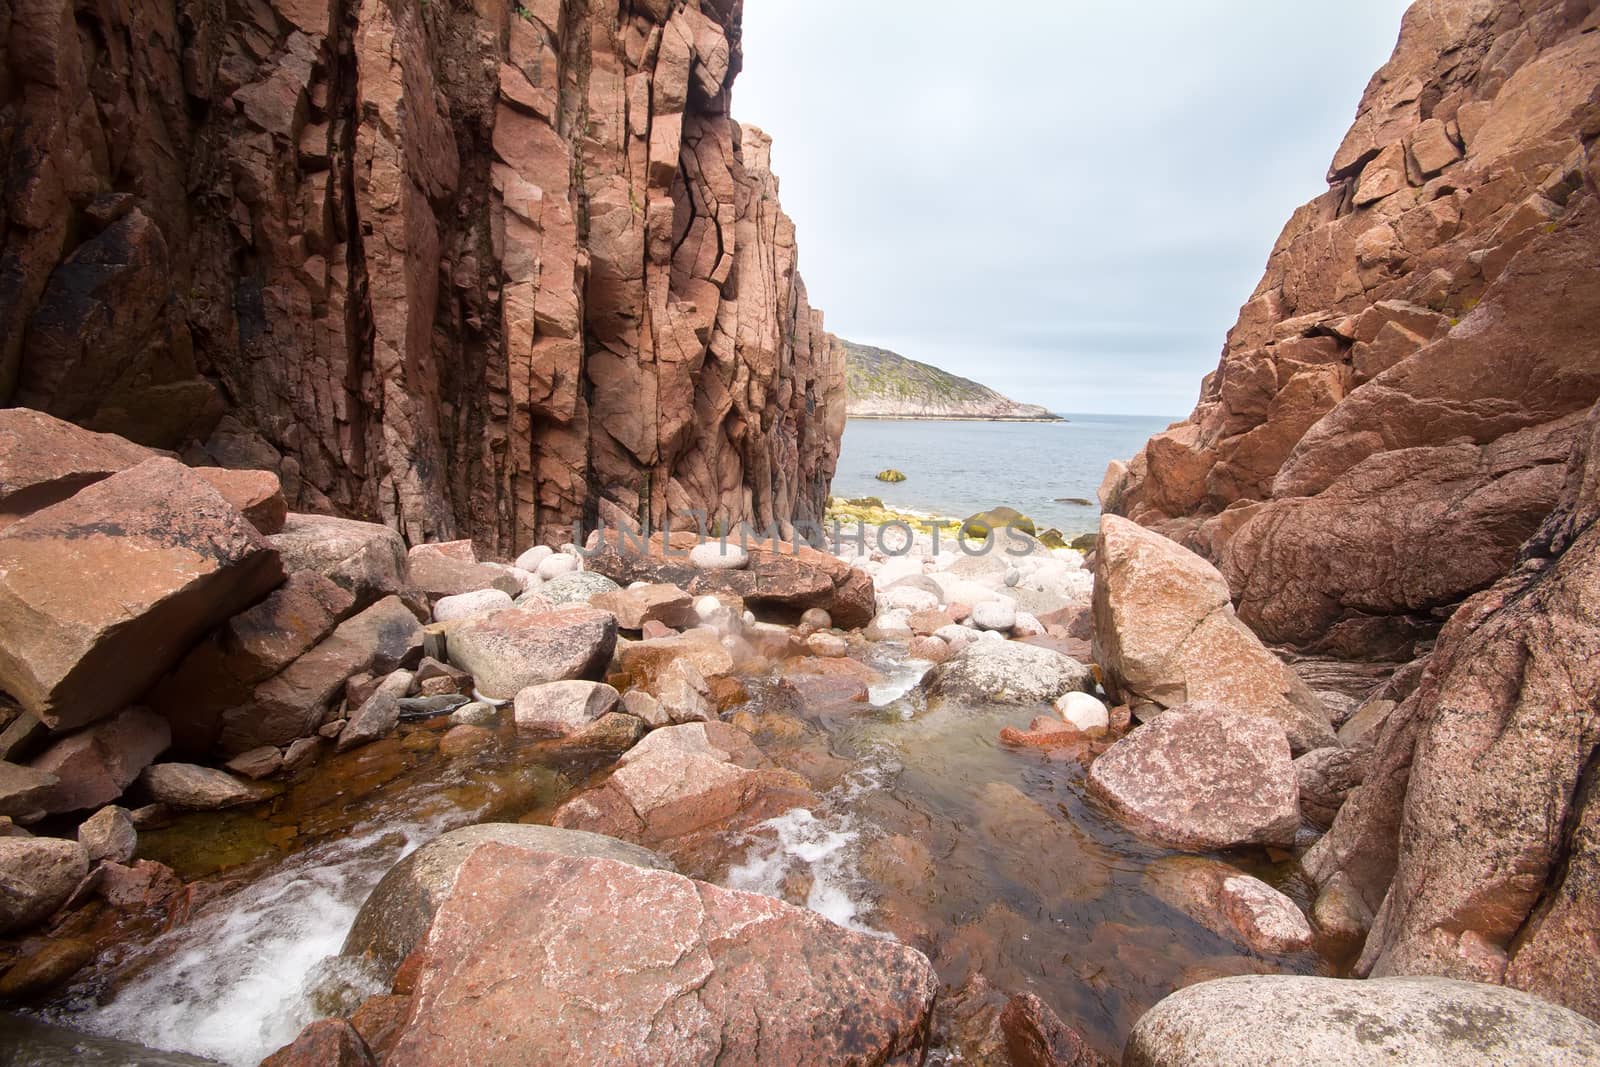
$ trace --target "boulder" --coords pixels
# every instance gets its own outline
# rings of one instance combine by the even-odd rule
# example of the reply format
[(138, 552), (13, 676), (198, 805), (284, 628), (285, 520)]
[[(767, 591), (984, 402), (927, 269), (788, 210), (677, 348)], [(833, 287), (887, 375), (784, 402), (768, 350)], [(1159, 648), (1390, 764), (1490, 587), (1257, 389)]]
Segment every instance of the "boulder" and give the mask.
[(555, 681), (583, 679), (598, 680), (606, 669), (616, 645), (617, 620), (610, 613), (586, 608), (539, 612), (525, 608), (515, 608), (467, 619), (450, 632), (448, 643), (450, 662), (473, 676), (479, 693), (492, 699), (511, 699), (527, 687)]
[(1409, 978), (1359, 981), (1283, 975), (1245, 975), (1199, 983), (1173, 993), (1142, 1015), (1129, 1037), (1123, 1060), (1125, 1067), (1253, 1067), (1264, 1064), (1316, 1064), (1331, 1067), (1364, 1067), (1376, 1063), (1400, 1063), (1422, 1067), (1455, 1067), (1460, 1064), (1535, 1065), (1581, 1065), (1600, 1061), (1600, 1026), (1572, 1012), (1522, 992), (1498, 987), (1437, 978)]
[(290, 514), (286, 519), (283, 530), (269, 538), (290, 571), (311, 571), (329, 578), (355, 596), (357, 607), (363, 608), (385, 597), (406, 592), (408, 567), (405, 543), (399, 534), (387, 526), (321, 515)]
[(77, 840), (85, 849), (88, 863), (92, 866), (103, 860), (125, 865), (132, 860), (137, 847), (137, 834), (130, 814), (126, 809), (116, 806), (106, 806), (78, 826)]
[(1009, 632), (1016, 626), (1018, 619), (1018, 612), (1013, 604), (998, 600), (981, 602), (975, 605), (970, 616), (972, 625), (981, 630)]
[(597, 720), (616, 709), (620, 699), (619, 693), (610, 685), (591, 681), (574, 680), (552, 682), (528, 687), (515, 694), (514, 715), (518, 729), (537, 736), (564, 737), (582, 733)]
[(454, 888), (438, 909), (424, 942), (415, 983), (416, 1006), (390, 1057), (392, 1062), (557, 1062), (576, 1065), (615, 1063), (620, 1048), (639, 1062), (732, 1063), (915, 1063), (925, 1055), (938, 979), (922, 954), (892, 941), (845, 930), (814, 913), (768, 897), (727, 890), (675, 874), (606, 859), (571, 857), (492, 843), (478, 846), (459, 867)]
[(1313, 942), (1313, 931), (1302, 912), (1289, 897), (1226, 863), (1194, 856), (1171, 856), (1158, 859), (1144, 870), (1143, 889), (1217, 935), (1240, 942), (1256, 954), (1280, 954), (1306, 950)]
[(415, 616), (398, 596), (387, 596), (339, 625), (329, 636), (298, 658), (282, 671), (256, 687), (249, 702), (225, 712), (216, 748), (231, 756), (268, 744), (281, 746), (314, 733), (343, 692), (347, 679), (362, 672), (389, 674), (403, 664), (418, 662), (421, 654), (421, 628)]
[(260, 470), (233, 470), (215, 467), (197, 467), (192, 470), (213, 486), (223, 498), (264, 535), (271, 535), (281, 532), (286, 522), (288, 510), (278, 475), (270, 471)]
[(363, 1039), (351, 1023), (341, 1018), (330, 1018), (315, 1021), (307, 1025), (291, 1044), (280, 1049), (262, 1061), (260, 1067), (374, 1067), (376, 1061)]
[(687, 628), (698, 624), (699, 618), (694, 608), (693, 599), (688, 593), (673, 584), (646, 584), (591, 596), (589, 603), (598, 609), (612, 612), (617, 617), (619, 628), (626, 630), (640, 630), (649, 622), (657, 622), (674, 629)]
[(1291, 845), (1300, 823), (1296, 777), (1288, 743), (1281, 727), (1273, 720), (1241, 716), (1217, 705), (1198, 703), (1173, 708), (1121, 739), (1092, 763), (1088, 780), (1089, 790), (1138, 832), (1180, 849), (1209, 850), (1252, 845)]
[(633, 684), (654, 692), (660, 679), (676, 660), (687, 660), (707, 679), (731, 673), (735, 669), (732, 655), (714, 633), (698, 628), (676, 636), (621, 644), (617, 654), (621, 670), (632, 678)]
[(30, 927), (47, 918), (66, 901), (87, 874), (89, 867), (87, 852), (78, 842), (46, 837), (0, 837), (0, 935)]
[(60, 784), (59, 778), (46, 770), (0, 761), (0, 816), (25, 818), (43, 813), (47, 800)]
[(522, 583), (504, 570), (436, 551), (420, 553), (414, 553), (408, 557), (406, 573), (409, 585), (431, 598), (445, 598), (492, 589), (498, 590), (511, 598), (523, 592)]
[(183, 810), (216, 810), (256, 803), (269, 798), (276, 793), (271, 788), (242, 780), (223, 771), (188, 764), (169, 763), (153, 765), (145, 769), (139, 781), (155, 802)]
[(1102, 1067), (1106, 1062), (1087, 1044), (1082, 1035), (1065, 1023), (1035, 994), (1021, 994), (1010, 999), (1000, 1014), (999, 1024), (1012, 1067)]
[(1332, 747), (1313, 750), (1295, 759), (1301, 810), (1307, 821), (1325, 829), (1331, 826), (1340, 808), (1353, 790), (1361, 784), (1370, 761), (1370, 750)]
[(479, 845), (494, 842), (540, 853), (566, 856), (603, 858), (645, 868), (670, 871), (674, 868), (665, 858), (638, 846), (597, 834), (532, 824), (484, 823), (451, 831), (418, 848), (390, 869), (368, 895), (352, 925), (341, 950), (341, 955), (361, 958), (376, 968), (377, 974), (387, 980), (423, 938), (440, 906), (452, 891), (462, 864)]
[(945, 662), (935, 667), (918, 685), (930, 700), (952, 701), (974, 706), (997, 704), (1030, 704), (1051, 702), (1073, 691), (1088, 691), (1094, 683), (1090, 670), (1077, 661), (1052, 650), (1014, 642), (997, 640), (973, 642)]
[(904, 473), (896, 469), (889, 468), (879, 472), (875, 477), (878, 481), (888, 483), (897, 483), (906, 481), (907, 477)]
[(1236, 615), (1223, 576), (1202, 558), (1163, 536), (1112, 514), (1102, 518), (1094, 585), (1094, 651), (1112, 701), (1136, 704), (1146, 702), (1169, 708), (1194, 701), (1211, 701), (1240, 716), (1265, 717), (1280, 723), (1297, 753), (1338, 744), (1324, 708), (1299, 677), (1259, 641)]
[(207, 630), (260, 599), (285, 579), (278, 556), (255, 530), (201, 478), (175, 461), (158, 457), (103, 479), (68, 499), (11, 524), (0, 535), (0, 686), (55, 731), (88, 724), (138, 699), (166, 671), (175, 665)]
[(171, 734), (167, 721), (143, 708), (129, 708), (111, 718), (57, 740), (30, 763), (33, 768), (55, 776), (59, 783), (50, 790), (42, 807), (51, 814), (98, 808), (119, 798), (145, 768), (170, 746)]
[(394, 730), (400, 719), (400, 701), (410, 691), (414, 678), (413, 671), (397, 670), (388, 675), (372, 694), (360, 706), (350, 713), (347, 721), (336, 742), (336, 750), (341, 752), (384, 737)]
[(149, 705), (172, 725), (174, 749), (185, 756), (200, 757), (212, 752), (221, 731), (224, 711), (250, 701), (255, 686), (272, 677), (325, 638), (354, 610), (354, 595), (320, 574), (301, 570), (258, 604), (233, 617), (206, 637), (150, 692)]
[(621, 587), (615, 582), (603, 575), (589, 571), (572, 571), (552, 578), (544, 583), (538, 591), (538, 596), (552, 607), (590, 604), (594, 598), (619, 591)]
[(816, 805), (817, 799), (801, 776), (775, 768), (740, 729), (718, 721), (673, 726), (653, 731), (620, 758), (614, 772), (599, 786), (570, 798), (557, 810), (553, 822), (558, 827), (590, 830), (653, 847), (666, 847), (671, 854), (690, 845), (689, 836), (707, 830), (721, 832), (746, 828), (794, 808)]
[(1055, 709), (1064, 721), (1083, 733), (1105, 732), (1109, 727), (1109, 712), (1104, 703), (1088, 693), (1076, 691), (1065, 694), (1054, 702)]
[(447, 622), (513, 607), (513, 597), (499, 588), (487, 588), (474, 591), (441, 597), (433, 606), (433, 617), (436, 622)]
[(813, 606), (827, 611), (835, 625), (847, 629), (863, 627), (875, 612), (872, 578), (832, 555), (805, 546), (778, 541), (752, 539), (744, 548), (749, 558), (743, 569), (706, 569), (694, 566), (688, 555), (700, 541), (693, 533), (672, 534), (670, 544), (657, 533), (642, 552), (637, 542), (608, 529), (586, 558), (589, 571), (605, 575), (624, 586), (637, 582), (675, 585), (695, 596), (728, 595), (742, 598), (749, 608), (794, 619)]
[(0, 409), (0, 529), (29, 514), (65, 500), (83, 488), (159, 455), (154, 451), (112, 434), (96, 433), (39, 411), (16, 407)]

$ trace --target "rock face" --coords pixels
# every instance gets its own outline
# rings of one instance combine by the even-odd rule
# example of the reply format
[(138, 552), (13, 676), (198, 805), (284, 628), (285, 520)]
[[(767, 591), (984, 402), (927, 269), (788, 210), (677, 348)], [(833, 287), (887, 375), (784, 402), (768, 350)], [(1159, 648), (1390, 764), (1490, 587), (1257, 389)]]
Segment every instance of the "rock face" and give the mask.
[(1049, 421), (1062, 421), (1044, 407), (1016, 402), (980, 384), (892, 352), (834, 338), (833, 345), (842, 350), (846, 365), (847, 411), (850, 417)]
[(92, 722), (135, 701), (211, 627), (260, 599), (285, 579), (277, 553), (205, 480), (172, 459), (156, 458), (111, 476), (54, 505), (8, 526), (0, 535), (0, 686), (51, 729), (68, 729)]
[(489, 843), (468, 854), (420, 949), (413, 1011), (389, 1058), (394, 1063), (533, 1062), (548, 1059), (563, 1063), (920, 1063), (925, 1056), (937, 979), (927, 959), (913, 949), (836, 926), (816, 914), (764, 896), (726, 890), (674, 874), (605, 859), (569, 857)]
[(285, 1), (248, 12), (103, 12), (82, 23), (59, 2), (11, 15), (5, 107), (0, 136), (15, 161), (0, 248), (0, 403), (19, 403), (151, 446), (179, 449), (196, 465), (269, 468), (280, 476), (291, 508), (364, 517), (399, 528), (412, 543), (464, 536), (509, 557), (536, 538), (557, 543), (602, 507), (652, 522), (699, 507), (722, 521), (820, 519), (844, 418), (842, 353), (832, 346), (797, 274), (794, 226), (779, 208), (766, 135), (729, 118), (731, 87), (740, 67), (741, 4), (716, 0), (626, 6), (497, 2), (469, 11), (372, 1), (342, 7)]
[(1600, 797), (1596, 791), (1600, 731), (1600, 468), (1600, 410), (1597, 405), (1571, 458), (1560, 502), (1537, 534), (1523, 547), (1518, 567), (1499, 583), (1468, 601), (1448, 622), (1417, 688), (1382, 725), (1365, 780), (1339, 812), (1331, 831), (1306, 857), (1307, 871), (1325, 888), (1347, 882), (1377, 915), (1357, 969), (1374, 975), (1431, 974), (1513, 984), (1600, 1020), (1600, 957), (1595, 952), (1595, 915), (1600, 912)]
[(1279, 659), (1236, 617), (1225, 579), (1205, 560), (1162, 536), (1117, 516), (1103, 516), (1096, 558), (1093, 607), (1095, 655), (1113, 702), (1170, 708), (1190, 701), (1214, 702), (1237, 714), (1264, 717), (1281, 725), (1297, 753), (1338, 743), (1319, 701), (1293, 671)]
[(1191, 418), (1153, 438), (1132, 462), (1109, 472), (1102, 496), (1108, 509), (1165, 532), (1219, 564), (1234, 594), (1240, 617), (1269, 641), (1351, 655), (1405, 657), (1417, 638), (1431, 635), (1451, 606), (1497, 580), (1552, 506), (1583, 413), (1600, 395), (1600, 355), (1590, 326), (1600, 312), (1600, 207), (1594, 139), (1600, 131), (1600, 43), (1588, 5), (1544, 0), (1518, 5), (1425, 0), (1409, 8), (1395, 54), (1368, 86), (1355, 123), (1329, 169), (1330, 190), (1295, 213), (1273, 249), (1265, 277), (1243, 309)]
[(1177, 991), (1146, 1012), (1132, 1031), (1123, 1057), (1124, 1067), (1241, 1067), (1268, 1064), (1324, 1064), (1333, 1067), (1360, 1067), (1383, 1062), (1433, 1067), (1450, 1067), (1470, 1063), (1577, 1067), (1600, 1059), (1600, 1027), (1576, 1014), (1526, 994), (1491, 986), (1438, 979), (1398, 979), (1362, 981), (1279, 975), (1248, 975), (1205, 982)]
[(1252, 844), (1287, 845), (1293, 842), (1300, 821), (1296, 774), (1283, 728), (1267, 719), (1239, 715), (1214, 704), (1192, 704), (1169, 710), (1116, 743), (1090, 765), (1089, 789), (1141, 833), (1177, 847), (1206, 851)]

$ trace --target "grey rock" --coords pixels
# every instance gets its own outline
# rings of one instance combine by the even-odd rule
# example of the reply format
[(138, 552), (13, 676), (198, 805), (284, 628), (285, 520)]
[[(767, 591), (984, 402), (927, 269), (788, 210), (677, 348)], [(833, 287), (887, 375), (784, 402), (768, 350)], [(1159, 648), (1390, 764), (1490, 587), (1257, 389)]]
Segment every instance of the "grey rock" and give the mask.
[(0, 837), (0, 935), (31, 926), (47, 918), (66, 901), (88, 872), (89, 864), (86, 850), (79, 842), (47, 837)]
[(458, 694), (446, 694), (434, 696), (403, 698), (397, 701), (397, 705), (400, 721), (412, 721), (431, 718), (446, 714), (450, 714), (474, 702), (469, 696)]
[(1001, 640), (972, 642), (949, 660), (935, 667), (919, 685), (930, 700), (954, 701), (976, 706), (995, 704), (1030, 704), (1052, 702), (1071, 690), (1088, 692), (1094, 683), (1089, 668), (1068, 656), (1047, 648)]
[(598, 573), (579, 571), (560, 575), (547, 582), (539, 589), (537, 596), (554, 608), (567, 604), (587, 604), (591, 598), (602, 594), (618, 592), (622, 589), (616, 582)]
[(458, 708), (450, 715), (451, 725), (465, 725), (487, 727), (495, 725), (498, 720), (498, 714), (492, 706), (484, 702), (472, 701)]
[(555, 737), (566, 737), (583, 732), (597, 720), (616, 708), (620, 699), (618, 691), (609, 685), (593, 681), (571, 680), (532, 686), (518, 693), (514, 702), (514, 716), (518, 729), (536, 735)]
[(262, 801), (274, 795), (275, 791), (268, 787), (244, 781), (223, 771), (189, 764), (169, 763), (153, 765), (144, 771), (140, 779), (154, 801), (176, 808), (190, 810), (218, 810)]
[(133, 858), (137, 845), (137, 834), (130, 812), (120, 806), (106, 806), (81, 824), (78, 829), (78, 841), (86, 851), (88, 862), (92, 865), (102, 860), (125, 864)]

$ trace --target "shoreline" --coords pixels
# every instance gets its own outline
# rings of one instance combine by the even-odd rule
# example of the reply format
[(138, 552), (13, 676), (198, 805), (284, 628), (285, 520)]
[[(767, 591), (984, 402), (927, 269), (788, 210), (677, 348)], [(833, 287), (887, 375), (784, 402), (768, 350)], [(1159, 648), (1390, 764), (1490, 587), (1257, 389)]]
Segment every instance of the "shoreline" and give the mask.
[(1050, 424), (1071, 422), (1061, 416), (1043, 417), (932, 415), (888, 415), (847, 413), (847, 420), (882, 421), (955, 422), (996, 422)]

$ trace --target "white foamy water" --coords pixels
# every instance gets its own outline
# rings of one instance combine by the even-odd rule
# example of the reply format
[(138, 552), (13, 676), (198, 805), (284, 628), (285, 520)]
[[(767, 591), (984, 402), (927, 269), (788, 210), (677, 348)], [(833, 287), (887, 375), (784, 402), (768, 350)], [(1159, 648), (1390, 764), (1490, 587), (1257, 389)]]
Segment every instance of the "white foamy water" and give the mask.
[(153, 941), (144, 952), (152, 959), (104, 1005), (87, 1004), (55, 1014), (58, 1021), (97, 1034), (135, 1041), (154, 1048), (191, 1053), (231, 1064), (252, 1065), (289, 1042), (315, 1017), (309, 995), (311, 980), (328, 971), (323, 961), (337, 953), (367, 893), (396, 861), (446, 828), (441, 824), (387, 826), (318, 846), (292, 857), (283, 868), (202, 908), (188, 922)]
[(887, 747), (874, 751), (864, 764), (822, 797), (822, 816), (800, 807), (758, 825), (754, 831), (763, 838), (748, 851), (745, 862), (729, 870), (726, 887), (781, 898), (785, 879), (802, 868), (812, 879), (805, 906), (844, 928), (879, 936), (888, 936), (864, 923), (860, 917), (868, 906), (863, 890), (866, 884), (857, 868), (861, 835), (851, 805), (865, 793), (882, 788), (900, 767)]
[(922, 660), (908, 660), (890, 667), (885, 672), (885, 681), (869, 686), (868, 697), (872, 707), (884, 708), (903, 698), (915, 688), (932, 664)]

